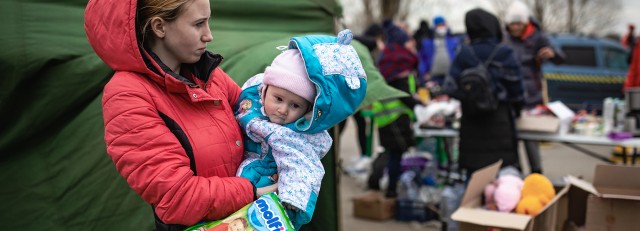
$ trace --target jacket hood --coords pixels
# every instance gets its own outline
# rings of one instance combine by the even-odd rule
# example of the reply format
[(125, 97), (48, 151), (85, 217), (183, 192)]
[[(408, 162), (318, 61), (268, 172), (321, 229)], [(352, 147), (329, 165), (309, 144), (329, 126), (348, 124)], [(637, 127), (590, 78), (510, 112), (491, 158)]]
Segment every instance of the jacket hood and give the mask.
[(466, 13), (465, 18), (465, 24), (467, 31), (468, 36), (472, 41), (476, 39), (485, 38), (494, 38), (501, 42), (502, 38), (502, 32), (500, 24), (498, 20), (495, 16), (488, 12), (484, 10), (480, 9), (475, 9)]
[(308, 118), (303, 117), (297, 121), (286, 126), (296, 131), (306, 133), (316, 133), (330, 128), (345, 119), (356, 111), (365, 96), (367, 87), (367, 79), (359, 57), (354, 48), (350, 45), (353, 35), (350, 30), (342, 30), (337, 37), (321, 35), (312, 35), (292, 38), (289, 43), (288, 49), (298, 49), (302, 55), (309, 78), (316, 85), (317, 95), (313, 103), (312, 116)]
[[(85, 30), (89, 43), (100, 58), (115, 71), (127, 71), (140, 73), (148, 76), (159, 84), (173, 91), (182, 91), (184, 85), (193, 82), (172, 71), (152, 52), (146, 51), (138, 40), (136, 33), (136, 24), (137, 0), (90, 0), (85, 10)], [(221, 56), (207, 51), (202, 55), (200, 61), (188, 67), (198, 78), (207, 81), (211, 72), (217, 67), (222, 60)]]
[(113, 69), (117, 71), (130, 71), (144, 73), (149, 73), (149, 69), (146, 65), (143, 59), (141, 49), (131, 49), (139, 46), (136, 36), (136, 18), (137, 0), (90, 0), (85, 10), (85, 29), (89, 43), (100, 58)]

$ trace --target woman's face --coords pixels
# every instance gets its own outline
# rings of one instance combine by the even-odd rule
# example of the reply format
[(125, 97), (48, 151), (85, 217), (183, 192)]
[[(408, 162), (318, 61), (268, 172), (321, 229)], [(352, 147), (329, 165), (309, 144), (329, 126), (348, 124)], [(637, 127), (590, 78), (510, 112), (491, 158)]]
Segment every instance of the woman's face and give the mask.
[(186, 7), (174, 21), (170, 22), (166, 22), (164, 28), (166, 37), (158, 39), (158, 46), (155, 46), (154, 52), (158, 54), (164, 63), (171, 68), (177, 67), (181, 64), (186, 63), (194, 63), (198, 61), (206, 49), (206, 44), (212, 40), (212, 37), (208, 22), (210, 17), (210, 5), (209, 0), (193, 0), (187, 3)]
[(310, 103), (305, 99), (283, 88), (272, 86), (269, 85), (265, 93), (264, 102), (264, 106), (265, 112), (272, 123), (281, 124), (285, 124), (293, 122), (302, 117), (306, 113)]

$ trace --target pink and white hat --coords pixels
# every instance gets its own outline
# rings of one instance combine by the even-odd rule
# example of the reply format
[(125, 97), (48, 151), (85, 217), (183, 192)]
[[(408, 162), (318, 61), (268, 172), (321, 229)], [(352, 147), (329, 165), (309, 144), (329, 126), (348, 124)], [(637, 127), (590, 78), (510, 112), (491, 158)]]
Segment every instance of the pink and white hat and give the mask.
[(264, 73), (263, 83), (267, 85), (279, 87), (287, 90), (303, 98), (312, 103), (314, 103), (316, 95), (316, 88), (314, 83), (310, 81), (306, 69), (302, 56), (298, 49), (289, 49), (278, 55), (273, 61), (271, 65), (267, 67)]

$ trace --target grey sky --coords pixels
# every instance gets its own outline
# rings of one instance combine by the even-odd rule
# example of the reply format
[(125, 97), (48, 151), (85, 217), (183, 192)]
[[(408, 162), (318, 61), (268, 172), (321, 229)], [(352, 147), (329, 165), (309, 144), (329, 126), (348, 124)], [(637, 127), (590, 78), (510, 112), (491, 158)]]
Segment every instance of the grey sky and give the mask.
[(635, 24), (638, 28), (640, 25), (640, 0), (622, 0), (623, 8), (621, 15), (619, 18), (619, 24), (616, 28), (616, 32), (624, 33), (628, 24), (631, 23)]

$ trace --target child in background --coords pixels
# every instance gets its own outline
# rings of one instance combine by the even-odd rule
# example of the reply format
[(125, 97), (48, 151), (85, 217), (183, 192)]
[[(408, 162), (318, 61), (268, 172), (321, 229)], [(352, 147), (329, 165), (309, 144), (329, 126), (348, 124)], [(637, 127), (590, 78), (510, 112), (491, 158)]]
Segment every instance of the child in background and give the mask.
[(236, 108), (236, 117), (245, 134), (245, 159), (240, 166), (237, 175), (247, 178), (257, 187), (262, 187), (277, 183), (273, 176), (277, 173), (278, 196), (287, 209), (287, 213), (296, 229), (311, 221), (324, 172), (321, 160), (330, 148), (333, 141), (326, 130), (343, 120), (355, 111), (364, 98), (366, 90), (366, 77), (358, 56), (353, 47), (349, 45), (353, 35), (346, 29), (336, 37), (316, 35), (292, 38), (288, 49), (277, 56), (264, 73), (254, 76), (245, 83)]

